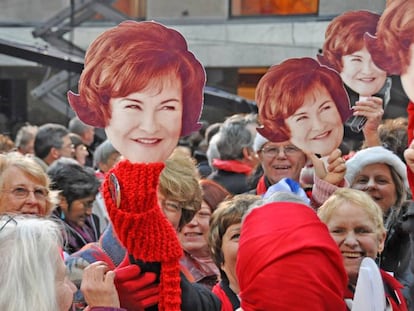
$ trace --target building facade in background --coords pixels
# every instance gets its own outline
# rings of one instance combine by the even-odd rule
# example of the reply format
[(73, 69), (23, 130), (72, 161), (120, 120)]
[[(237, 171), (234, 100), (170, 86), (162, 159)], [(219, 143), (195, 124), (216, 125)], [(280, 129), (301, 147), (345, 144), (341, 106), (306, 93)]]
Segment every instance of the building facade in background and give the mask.
[[(184, 0), (56, 0), (2, 0), (0, 4), (0, 39), (16, 41), (31, 46), (61, 48), (53, 36), (62, 32), (62, 39), (81, 53), (97, 35), (117, 23), (118, 15), (102, 10), (89, 14), (87, 19), (77, 24), (86, 14), (75, 9), (90, 4), (92, 8), (95, 3), (104, 3), (127, 18), (137, 20), (155, 20), (180, 31), (186, 38), (193, 52), (206, 68), (207, 76), (207, 84), (244, 97), (248, 99), (254, 99), (254, 92), (257, 82), (270, 66), (292, 57), (315, 57), (323, 43), (326, 26), (332, 18), (346, 11), (365, 9), (381, 13), (386, 5), (384, 0)], [(72, 111), (65, 101), (64, 91), (77, 85), (77, 73), (63, 72), (56, 68), (35, 62), (0, 54), (0, 132), (11, 132), (23, 122), (28, 121), (35, 124), (53, 121), (65, 124), (72, 115)], [(55, 25), (48, 29), (51, 40), (47, 41), (42, 36), (34, 37), (32, 33), (48, 33), (42, 26), (49, 22)], [(66, 16), (70, 16), (59, 23), (59, 16)]]

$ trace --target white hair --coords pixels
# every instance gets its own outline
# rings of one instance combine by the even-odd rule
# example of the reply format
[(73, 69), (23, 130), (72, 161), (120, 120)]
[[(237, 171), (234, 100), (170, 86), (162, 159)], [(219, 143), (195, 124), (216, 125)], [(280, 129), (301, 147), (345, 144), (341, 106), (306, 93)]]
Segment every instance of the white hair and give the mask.
[(56, 287), (55, 282), (60, 253), (59, 249), (62, 244), (61, 230), (58, 224), (49, 219), (26, 215), (15, 215), (8, 214), (0, 216), (0, 252), (2, 255), (0, 261), (0, 310), (17, 311), (45, 311), (58, 310)]

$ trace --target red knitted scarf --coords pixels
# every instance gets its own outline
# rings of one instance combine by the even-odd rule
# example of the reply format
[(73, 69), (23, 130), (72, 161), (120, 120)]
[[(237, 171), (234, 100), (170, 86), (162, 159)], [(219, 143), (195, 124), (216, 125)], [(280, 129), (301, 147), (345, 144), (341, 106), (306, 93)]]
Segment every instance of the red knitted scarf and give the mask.
[[(148, 164), (134, 163), (126, 160), (122, 161), (106, 175), (103, 187), (103, 193), (106, 206), (115, 231), (119, 239), (133, 257), (146, 262), (161, 262), (159, 310), (171, 311), (180, 310), (181, 301), (180, 272), (179, 260), (182, 256), (182, 250), (174, 229), (160, 209), (157, 202), (157, 188), (160, 174), (164, 167), (164, 163), (152, 163)], [(113, 188), (110, 177), (111, 173), (115, 175), (118, 181), (120, 189), (120, 205), (118, 208), (111, 192)]]

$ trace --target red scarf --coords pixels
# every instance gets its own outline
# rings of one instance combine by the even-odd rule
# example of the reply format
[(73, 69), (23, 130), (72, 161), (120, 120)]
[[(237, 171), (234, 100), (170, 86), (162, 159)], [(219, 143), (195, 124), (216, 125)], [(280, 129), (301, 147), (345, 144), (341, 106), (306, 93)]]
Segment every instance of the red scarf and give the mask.
[(252, 171), (252, 167), (239, 161), (235, 160), (227, 160), (213, 159), (213, 166), (220, 170), (231, 172), (240, 173), (242, 173), (246, 175), (250, 175)]
[[(159, 176), (164, 167), (164, 163), (151, 163), (147, 164), (133, 163), (126, 160), (120, 162), (106, 175), (103, 187), (103, 194), (108, 212), (116, 234), (129, 253), (135, 258), (148, 262), (161, 262), (159, 311), (179, 311), (181, 303), (180, 272), (179, 260), (183, 254), (181, 246), (177, 238), (175, 230), (162, 212), (157, 202), (157, 188), (159, 181)], [(119, 184), (120, 194), (120, 204), (118, 207), (113, 195), (114, 189), (111, 177), (114, 173)]]
[(256, 187), (256, 194), (259, 195), (265, 194), (267, 190), (267, 188), (264, 175), (262, 175), (259, 180)]

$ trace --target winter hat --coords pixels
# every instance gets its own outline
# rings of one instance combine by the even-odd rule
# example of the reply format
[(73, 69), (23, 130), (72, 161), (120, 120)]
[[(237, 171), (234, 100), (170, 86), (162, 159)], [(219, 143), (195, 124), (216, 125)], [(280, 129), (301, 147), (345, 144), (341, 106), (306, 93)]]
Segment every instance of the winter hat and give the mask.
[(254, 141), (253, 148), (255, 152), (258, 152), (263, 146), (265, 144), (268, 142), (269, 142), (269, 140), (263, 136), (258, 132), (257, 131)]
[(408, 189), (408, 185), (407, 172), (406, 166), (402, 160), (395, 154), (391, 151), (381, 146), (376, 146), (363, 149), (355, 153), (356, 154), (346, 161), (346, 173), (345, 177), (349, 184), (352, 184), (356, 176), (365, 166), (373, 164), (382, 163), (387, 164), (395, 169), (398, 174), (402, 179), (407, 189)]
[(301, 188), (300, 184), (292, 179), (288, 178), (282, 178), (278, 183), (271, 185), (263, 196), (264, 199), (271, 197), (274, 193), (279, 192), (285, 192), (292, 193), (300, 197), (305, 203), (309, 204), (311, 202), (310, 201), (305, 191)]
[(347, 277), (343, 264), (343, 259), (325, 224), (322, 223), (314, 211), (305, 204), (289, 202), (274, 202), (254, 209), (247, 215), (243, 222), (240, 237), (236, 268), (240, 289), (241, 307), (244, 311), (263, 310), (291, 310), (295, 311), (310, 310), (347, 310), (343, 299), (347, 281)]

